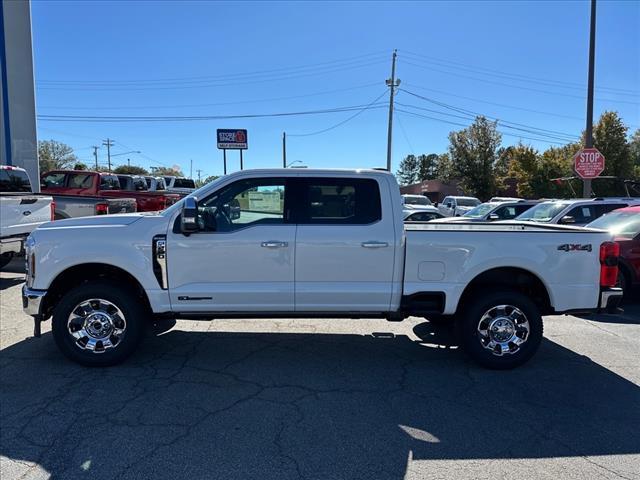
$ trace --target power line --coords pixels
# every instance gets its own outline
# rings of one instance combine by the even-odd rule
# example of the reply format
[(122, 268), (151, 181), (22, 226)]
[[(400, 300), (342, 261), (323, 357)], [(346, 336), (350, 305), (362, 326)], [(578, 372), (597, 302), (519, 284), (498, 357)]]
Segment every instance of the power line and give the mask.
[(305, 98), (355, 90), (368, 88), (374, 86), (378, 86), (380, 82), (372, 82), (370, 83), (351, 87), (336, 89), (313, 93), (296, 95), (292, 96), (240, 101), (228, 102), (208, 103), (173, 105), (137, 106), (122, 106), (90, 107), (83, 106), (81, 107), (57, 106), (38, 106), (38, 110), (43, 109), (78, 110), (129, 110), (175, 108), (194, 108), (216, 106), (221, 106), (278, 101)]
[[(439, 58), (415, 53), (408, 51), (403, 51), (403, 53), (420, 59), (415, 61), (421, 61), (427, 63), (431, 63), (449, 68), (451, 68), (504, 78), (520, 81), (564, 88), (577, 89), (586, 90), (587, 86), (584, 84), (551, 79), (547, 79), (520, 74), (507, 72), (502, 71)], [(598, 87), (597, 90), (608, 91), (614, 93), (627, 95), (640, 96), (640, 91), (609, 87)]]
[[(453, 122), (425, 115), (424, 115), (409, 111), (400, 109), (396, 109), (396, 111), (406, 114), (412, 115), (418, 117), (432, 120), (443, 123), (459, 126), (466, 128), (470, 125), (456, 122)], [(502, 135), (531, 140), (549, 143), (560, 145), (565, 145), (567, 142), (560, 142), (554, 141), (547, 139), (530, 137), (516, 134), (512, 134), (504, 132), (498, 130)]]
[(356, 111), (357, 112), (346, 119), (336, 124), (324, 129), (308, 133), (302, 134), (287, 134), (287, 136), (296, 137), (303, 137), (315, 135), (327, 132), (336, 128), (350, 121), (355, 118), (361, 114), (365, 111), (371, 109), (376, 103), (379, 100), (387, 93), (386, 89), (382, 94), (377, 97), (371, 102), (360, 109)]
[(384, 60), (367, 62), (344, 66), (339, 68), (325, 69), (309, 72), (304, 72), (288, 75), (279, 75), (258, 79), (246, 80), (238, 80), (218, 82), (202, 82), (199, 84), (165, 86), (151, 85), (139, 87), (132, 84), (133, 89), (127, 86), (91, 85), (61, 86), (44, 86), (38, 85), (37, 88), (41, 90), (70, 90), (75, 92), (80, 91), (137, 91), (168, 90), (202, 88), (213, 88), (255, 84), (317, 76), (372, 66), (384, 63)]
[[(71, 115), (38, 115), (38, 119), (42, 121), (88, 122), (105, 122), (109, 123), (130, 122), (200, 121), (228, 119), (259, 118), (296, 116), (336, 113), (359, 110), (367, 105), (356, 105), (354, 106), (349, 106), (315, 110), (291, 112), (285, 112), (254, 114), (222, 115), (182, 116), (93, 116)], [(368, 106), (370, 108), (383, 108), (385, 104)]]
[[(473, 80), (502, 86), (541, 93), (545, 94), (579, 99), (585, 101), (586, 96), (576, 95), (560, 92), (554, 92), (546, 90), (501, 82), (493, 80), (485, 79), (444, 70), (437, 69), (429, 66), (421, 65), (405, 61), (402, 63), (431, 71)], [(625, 100), (607, 99), (599, 98), (599, 102), (611, 102), (635, 105), (639, 105), (640, 102), (636, 102)]]
[[(548, 136), (554, 136), (559, 139), (573, 141), (580, 139), (577, 136), (554, 130), (546, 129), (525, 124), (503, 120), (496, 117), (450, 105), (409, 91), (404, 89), (400, 89), (401, 91), (413, 96), (442, 107), (470, 116), (476, 116), (480, 115), (493, 120), (498, 121), (504, 126), (515, 129), (522, 127), (539, 131), (535, 134), (544, 134)], [(561, 138), (559, 137), (567, 137), (567, 139)]]
[[(412, 154), (415, 155), (415, 150), (410, 142), (407, 134), (401, 119), (401, 116), (398, 116), (398, 122), (400, 126), (404, 138)], [(396, 104), (400, 105), (399, 103)]]
[(185, 82), (196, 81), (219, 80), (251, 76), (258, 76), (280, 72), (300, 70), (300, 69), (321, 68), (334, 64), (350, 64), (374, 57), (382, 58), (383, 52), (381, 51), (362, 55), (318, 63), (284, 67), (273, 69), (218, 75), (212, 75), (189, 77), (180, 77), (156, 79), (140, 79), (118, 80), (42, 80), (37, 83), (58, 84), (98, 84), (102, 85), (115, 84), (150, 83), (157, 82), (163, 83), (170, 82)]

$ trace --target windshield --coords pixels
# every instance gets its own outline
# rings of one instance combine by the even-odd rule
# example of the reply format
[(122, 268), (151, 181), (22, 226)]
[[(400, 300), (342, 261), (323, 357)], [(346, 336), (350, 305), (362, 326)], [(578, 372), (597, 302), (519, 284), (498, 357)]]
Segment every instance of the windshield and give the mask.
[(477, 199), (471, 198), (458, 198), (457, 200), (457, 204), (458, 206), (469, 207), (473, 207), (478, 206), (481, 202)]
[(14, 169), (0, 169), (0, 191), (5, 192), (31, 192), (31, 187), (28, 175), (25, 171)]
[(176, 188), (195, 188), (195, 184), (193, 180), (192, 179), (182, 178), (176, 178), (173, 187)]
[(603, 216), (587, 225), (587, 227), (607, 230), (617, 236), (632, 238), (640, 233), (640, 212), (629, 212), (613, 212)]
[(529, 220), (539, 222), (549, 222), (569, 204), (565, 202), (551, 202), (549, 203), (541, 203), (528, 210), (517, 217), (516, 220)]
[(496, 204), (489, 203), (485, 203), (477, 206), (463, 215), (464, 217), (479, 218), (484, 216), (495, 208)]
[(210, 192), (214, 190), (218, 184), (222, 183), (226, 178), (226, 176), (221, 176), (197, 189), (179, 201), (175, 203), (162, 212), (163, 215), (167, 215), (171, 216), (176, 210), (180, 210), (182, 207), (184, 199), (188, 197), (203, 198), (206, 192)]
[(415, 195), (407, 195), (402, 197), (405, 205), (418, 205), (427, 206), (431, 205), (431, 202), (427, 197)]

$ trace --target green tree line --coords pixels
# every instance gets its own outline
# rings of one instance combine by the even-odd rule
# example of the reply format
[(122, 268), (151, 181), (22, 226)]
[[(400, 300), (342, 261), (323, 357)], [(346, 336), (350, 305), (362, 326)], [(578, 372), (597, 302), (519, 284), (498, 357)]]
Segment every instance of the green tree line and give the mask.
[[(472, 125), (464, 129), (450, 133), (448, 152), (442, 154), (408, 155), (401, 162), (396, 175), (401, 186), (437, 178), (444, 181), (458, 180), (465, 193), (485, 200), (496, 194), (498, 190), (505, 188), (507, 180), (514, 179), (517, 183), (517, 195), (526, 198), (575, 197), (575, 191), (581, 192), (579, 182), (551, 181), (552, 179), (574, 176), (573, 155), (584, 146), (581, 141), (557, 147), (550, 147), (542, 152), (521, 142), (515, 145), (503, 147), (501, 135), (497, 129), (499, 123), (490, 121), (479, 115)], [(604, 176), (614, 176), (620, 179), (640, 179), (640, 128), (629, 136), (629, 129), (616, 112), (607, 111), (603, 113), (593, 130), (594, 146), (604, 155), (606, 162)], [(599, 195), (621, 195), (625, 192), (619, 181), (602, 180), (593, 182), (593, 190)]]

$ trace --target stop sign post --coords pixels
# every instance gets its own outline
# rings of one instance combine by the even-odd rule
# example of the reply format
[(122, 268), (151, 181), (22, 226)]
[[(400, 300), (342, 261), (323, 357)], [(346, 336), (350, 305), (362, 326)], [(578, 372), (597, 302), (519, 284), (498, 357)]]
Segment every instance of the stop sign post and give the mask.
[(595, 148), (584, 148), (577, 152), (574, 158), (574, 171), (583, 179), (589, 180), (597, 177), (604, 171), (605, 165), (605, 157)]

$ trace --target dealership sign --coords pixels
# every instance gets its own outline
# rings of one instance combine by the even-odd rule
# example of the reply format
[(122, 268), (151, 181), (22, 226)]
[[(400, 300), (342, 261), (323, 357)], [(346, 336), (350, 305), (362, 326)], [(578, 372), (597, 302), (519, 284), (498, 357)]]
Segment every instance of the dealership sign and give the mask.
[(604, 171), (605, 165), (605, 157), (595, 148), (586, 148), (577, 152), (574, 158), (574, 168), (576, 173), (583, 179), (592, 179), (597, 177)]
[(217, 129), (217, 149), (237, 149), (242, 150), (248, 148), (247, 137), (247, 129)]

